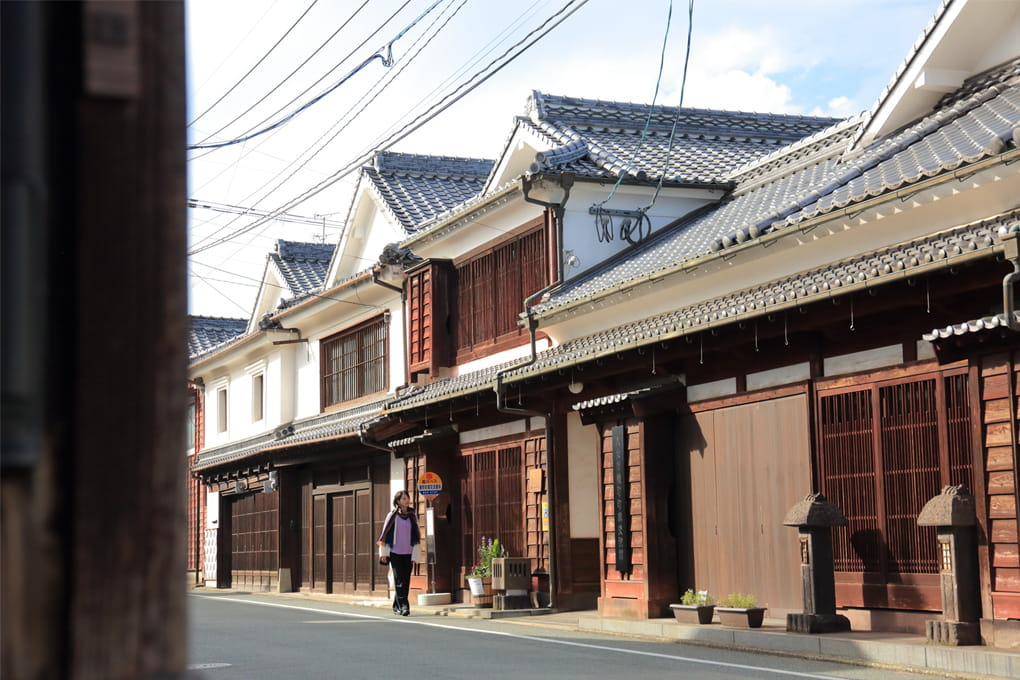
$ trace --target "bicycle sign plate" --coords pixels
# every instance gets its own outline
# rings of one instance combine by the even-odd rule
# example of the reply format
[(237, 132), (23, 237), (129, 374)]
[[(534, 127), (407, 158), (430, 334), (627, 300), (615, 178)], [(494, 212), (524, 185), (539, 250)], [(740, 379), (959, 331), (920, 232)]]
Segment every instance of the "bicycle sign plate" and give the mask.
[(442, 480), (438, 474), (431, 472), (426, 472), (419, 478), (417, 486), (418, 493), (430, 500), (439, 495), (442, 490)]

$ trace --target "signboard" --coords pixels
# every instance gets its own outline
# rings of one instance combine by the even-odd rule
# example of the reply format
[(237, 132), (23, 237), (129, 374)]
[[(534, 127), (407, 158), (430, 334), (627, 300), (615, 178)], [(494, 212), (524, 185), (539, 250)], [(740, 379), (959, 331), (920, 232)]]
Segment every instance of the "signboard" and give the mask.
[(425, 497), (426, 499), (431, 500), (438, 496), (442, 490), (442, 480), (436, 473), (430, 472), (426, 472), (419, 478), (417, 486), (418, 493)]

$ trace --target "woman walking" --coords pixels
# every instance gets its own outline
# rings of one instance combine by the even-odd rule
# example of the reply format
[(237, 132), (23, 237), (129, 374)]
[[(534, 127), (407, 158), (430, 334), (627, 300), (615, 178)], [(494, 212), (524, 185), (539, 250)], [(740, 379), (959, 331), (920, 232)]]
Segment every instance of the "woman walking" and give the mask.
[(393, 610), (396, 615), (408, 616), (410, 612), (408, 597), (411, 563), (419, 561), (420, 545), (420, 535), (417, 518), (410, 506), (411, 501), (407, 490), (401, 490), (393, 497), (393, 508), (386, 517), (378, 540), (380, 563), (389, 565), (392, 571), (394, 586), (396, 592), (393, 603)]

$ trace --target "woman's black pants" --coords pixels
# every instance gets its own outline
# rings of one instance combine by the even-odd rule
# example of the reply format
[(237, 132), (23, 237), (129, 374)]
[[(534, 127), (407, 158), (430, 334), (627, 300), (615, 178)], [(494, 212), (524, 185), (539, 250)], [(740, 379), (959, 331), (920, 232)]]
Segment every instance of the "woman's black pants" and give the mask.
[(395, 613), (404, 614), (409, 611), (408, 595), (412, 561), (411, 560), (411, 555), (407, 555), (391, 553), (389, 557), (390, 564), (393, 574), (395, 593), (393, 604), (393, 609)]

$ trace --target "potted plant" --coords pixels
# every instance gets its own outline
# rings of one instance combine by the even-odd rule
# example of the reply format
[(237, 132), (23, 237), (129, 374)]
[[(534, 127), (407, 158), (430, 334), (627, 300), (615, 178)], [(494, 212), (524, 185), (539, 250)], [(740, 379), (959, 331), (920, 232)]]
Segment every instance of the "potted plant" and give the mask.
[(708, 624), (712, 622), (715, 608), (715, 600), (708, 590), (697, 590), (689, 589), (682, 595), (680, 604), (671, 604), (670, 606), (677, 621), (683, 623), (691, 623)]
[(717, 609), (722, 625), (747, 628), (756, 628), (761, 627), (767, 607), (759, 607), (755, 596), (751, 594), (731, 593), (718, 603)]
[(491, 587), (492, 559), (507, 556), (499, 539), (488, 539), (483, 536), (478, 551), (478, 561), (468, 574), (467, 579), (474, 605), (491, 606), (493, 598)]

